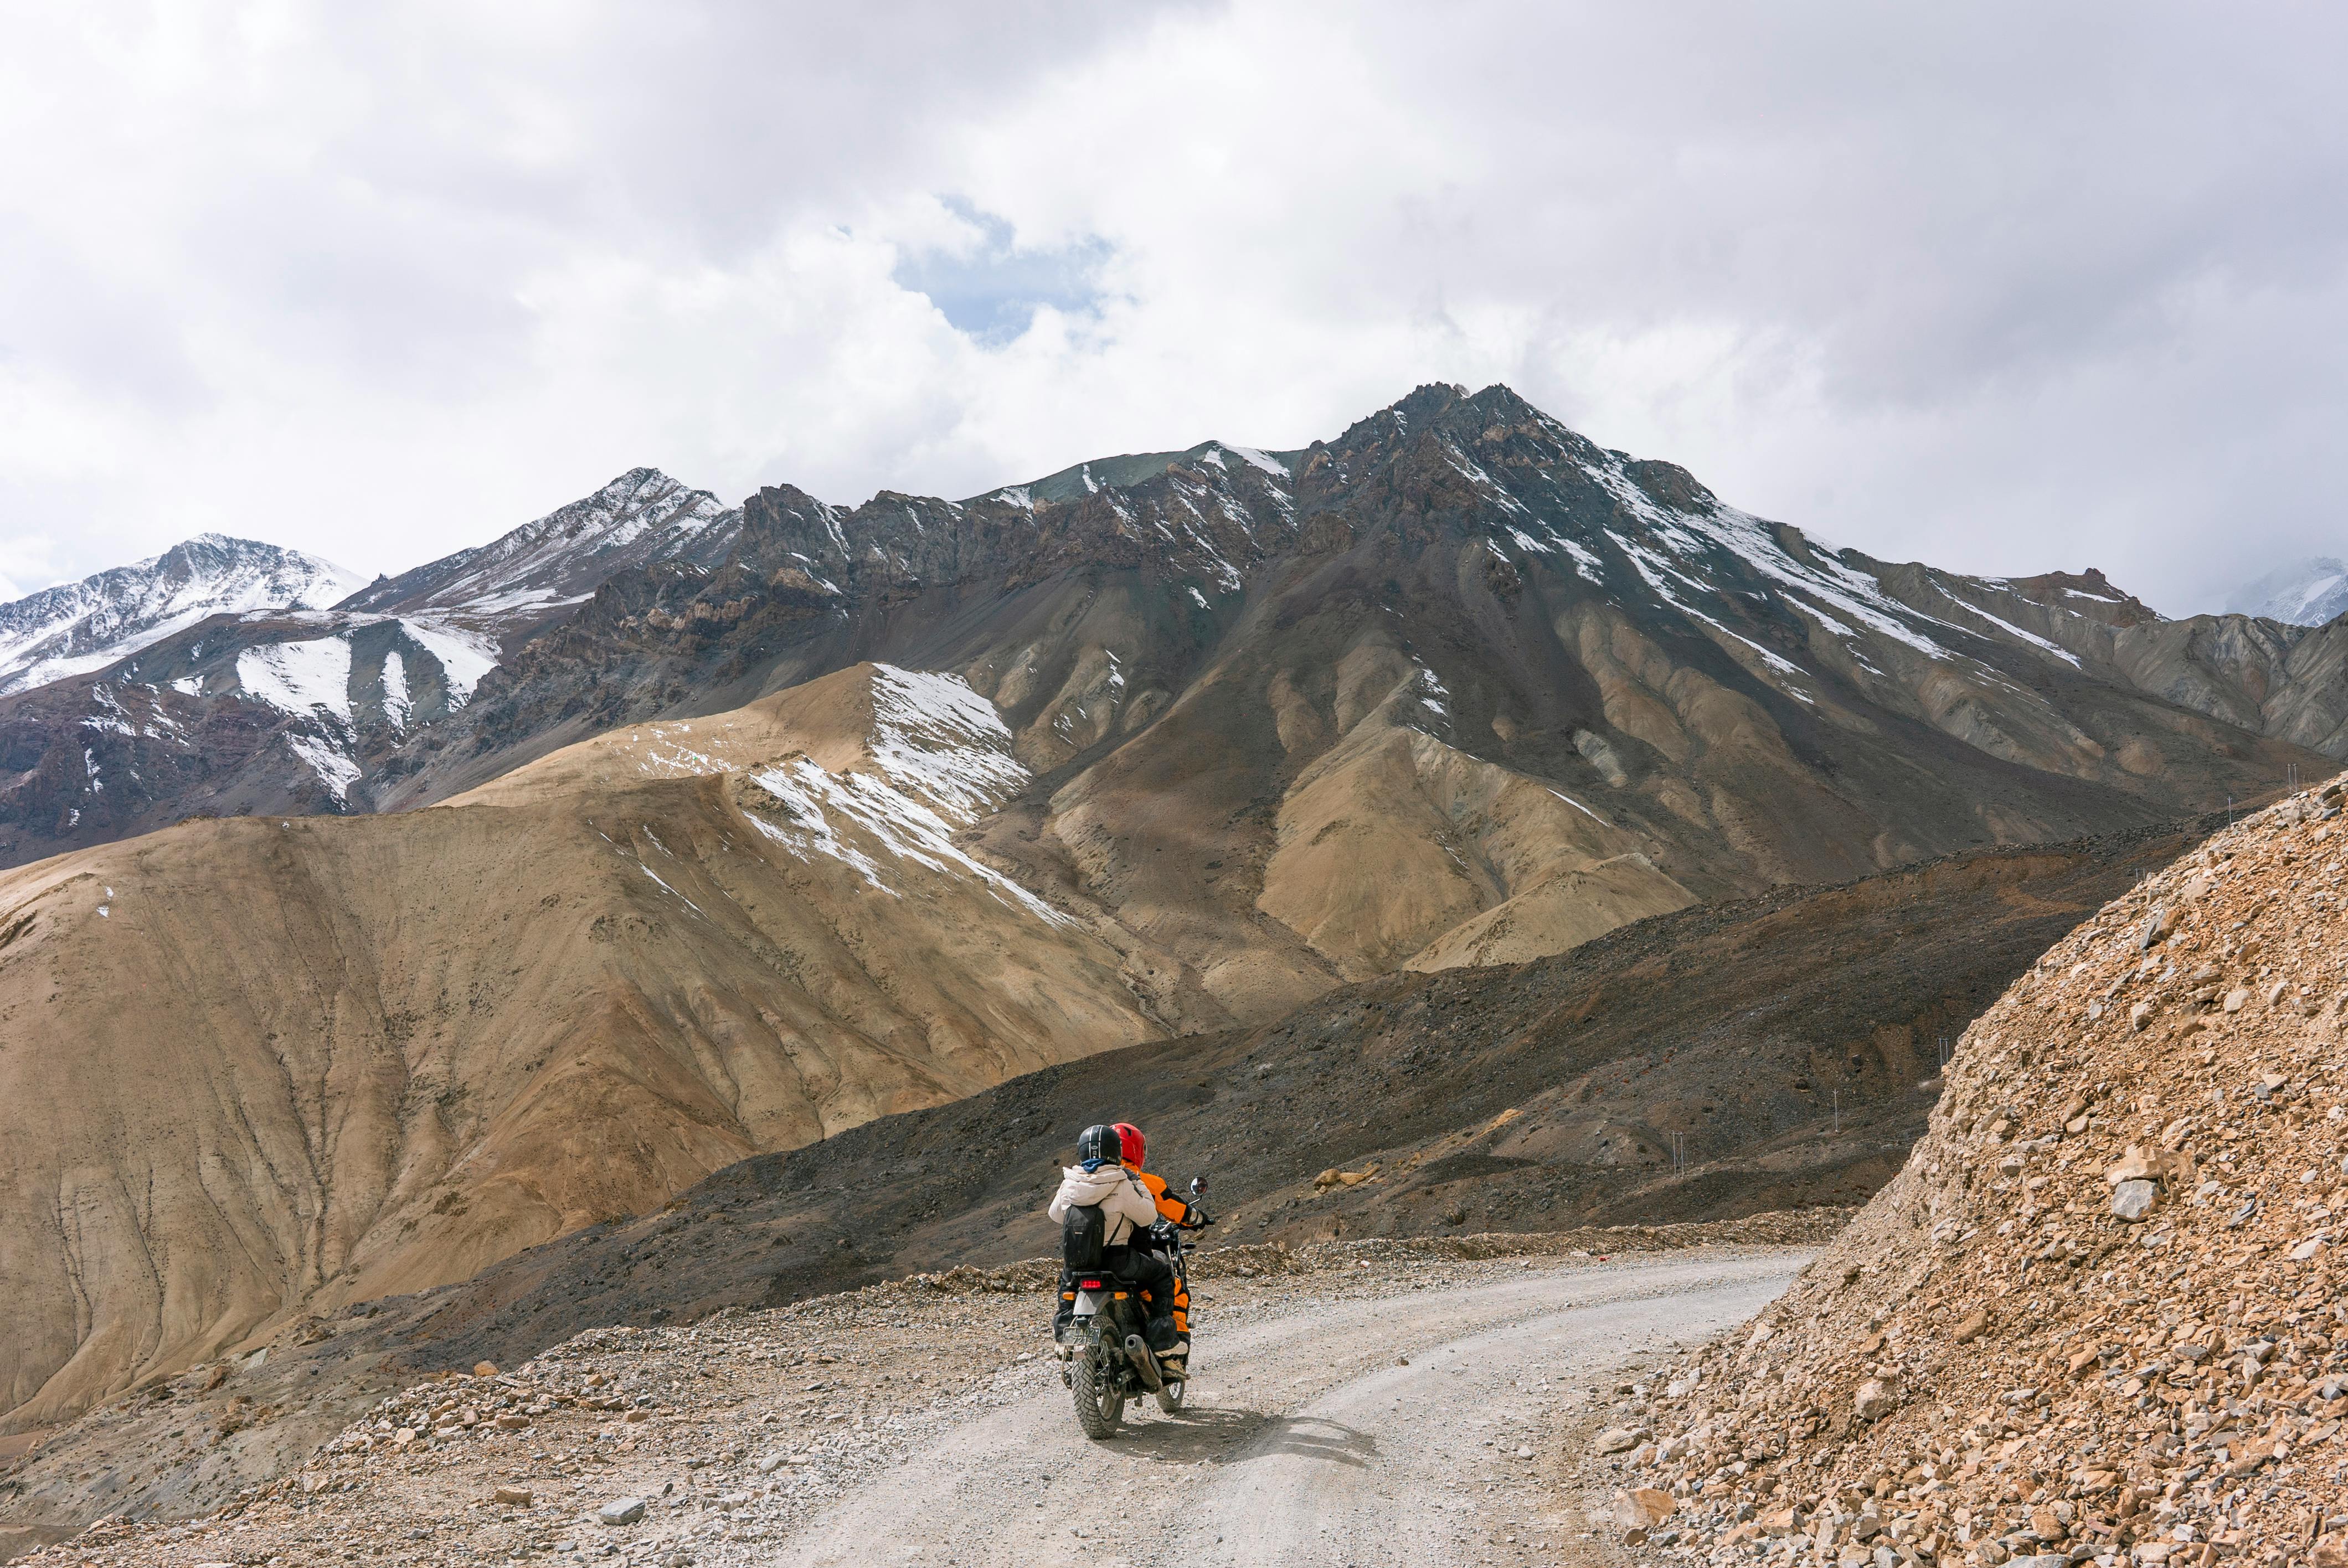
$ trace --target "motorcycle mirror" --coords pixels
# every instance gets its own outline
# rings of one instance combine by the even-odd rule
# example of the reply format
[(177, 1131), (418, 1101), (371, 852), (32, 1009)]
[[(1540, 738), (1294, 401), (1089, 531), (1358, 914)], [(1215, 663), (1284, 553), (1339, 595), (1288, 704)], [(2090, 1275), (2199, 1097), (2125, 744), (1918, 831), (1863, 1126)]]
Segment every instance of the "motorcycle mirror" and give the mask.
[(1209, 1184), (1206, 1177), (1202, 1175), (1193, 1177), (1189, 1184), (1189, 1191), (1195, 1196), (1203, 1194), (1208, 1189)]

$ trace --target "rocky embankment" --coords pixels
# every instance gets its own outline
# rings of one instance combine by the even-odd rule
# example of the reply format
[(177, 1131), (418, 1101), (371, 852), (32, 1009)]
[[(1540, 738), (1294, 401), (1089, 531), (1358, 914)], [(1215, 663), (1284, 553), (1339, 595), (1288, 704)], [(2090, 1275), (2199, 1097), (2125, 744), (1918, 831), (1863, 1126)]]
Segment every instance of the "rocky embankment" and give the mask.
[(1615, 1535), (1642, 1560), (1897, 1564), (2348, 1563), (2348, 1307), (2339, 1300), (2341, 1216), (2348, 1212), (2348, 1080), (2342, 1068), (2348, 1009), (2348, 934), (2339, 891), (2348, 856), (2341, 779), (2253, 815), (2112, 903), (2055, 947), (1964, 1034), (1928, 1132), (1899, 1174), (1790, 1291), (1740, 1334), (1622, 1389), (1592, 1464), (1612, 1475)]

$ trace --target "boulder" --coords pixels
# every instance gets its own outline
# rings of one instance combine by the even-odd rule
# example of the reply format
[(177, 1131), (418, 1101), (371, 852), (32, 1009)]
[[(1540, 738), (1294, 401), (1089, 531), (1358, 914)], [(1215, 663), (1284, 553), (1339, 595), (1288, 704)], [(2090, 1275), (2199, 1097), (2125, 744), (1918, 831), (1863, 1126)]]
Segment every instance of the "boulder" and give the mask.
[(1653, 1488), (1638, 1488), (1614, 1492), (1610, 1510), (1615, 1522), (1629, 1528), (1651, 1530), (1674, 1512), (1676, 1504), (1671, 1493)]
[[(2130, 1143), (2118, 1161), (2106, 1170), (2105, 1180), (2115, 1188), (2125, 1182), (2140, 1180), (2169, 1183), (2173, 1185), (2181, 1181), (2190, 1181), (2195, 1172), (2190, 1157), (2178, 1153), (2174, 1144), (2152, 1149)], [(2172, 1122), (2163, 1132), (2164, 1140), (2172, 1135), (2180, 1143), (2188, 1131), (2178, 1122)]]
[(598, 1521), (606, 1526), (623, 1526), (635, 1523), (644, 1519), (647, 1505), (644, 1499), (636, 1497), (623, 1497), (604, 1503), (597, 1511)]
[(1601, 1455), (1625, 1452), (1636, 1447), (1648, 1434), (1642, 1430), (1625, 1428), (1613, 1428), (1601, 1432), (1594, 1440), (1595, 1450)]
[(1879, 1419), (1899, 1409), (1900, 1399), (1897, 1385), (1887, 1378), (1869, 1378), (1860, 1385), (1853, 1398), (1853, 1413), (1858, 1419), (1870, 1421)]
[(2114, 1216), (2129, 1223), (2140, 1221), (2151, 1211), (2156, 1199), (2157, 1190), (2153, 1182), (2142, 1179), (2130, 1179), (2118, 1183), (2112, 1200), (2111, 1212)]

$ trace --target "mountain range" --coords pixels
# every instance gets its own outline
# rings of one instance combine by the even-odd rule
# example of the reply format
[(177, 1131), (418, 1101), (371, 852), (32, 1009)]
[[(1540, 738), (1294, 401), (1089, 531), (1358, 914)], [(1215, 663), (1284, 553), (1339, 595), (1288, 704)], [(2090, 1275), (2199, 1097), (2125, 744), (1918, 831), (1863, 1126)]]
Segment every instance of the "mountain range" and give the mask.
[[(1721, 501), (1683, 468), (1599, 447), (1502, 388), (1427, 387), (1307, 448), (1272, 453), (1223, 443), (1099, 460), (958, 502), (886, 491), (850, 509), (776, 485), (731, 507), (645, 468), (494, 543), (314, 607), (249, 608), (172, 629), (108, 663), (1, 697), (0, 1036), (45, 1047), (0, 1049), (0, 1137), (25, 1150), (0, 1215), (0, 1287), (23, 1307), (0, 1343), (0, 1388), (17, 1424), (63, 1417), (144, 1376), (211, 1357), (311, 1309), (459, 1280), (530, 1245), (654, 1207), (716, 1170), (1106, 1050), (1276, 1026), (1349, 986), (1548, 959), (1631, 924), (1992, 848), (2153, 831), (2348, 754), (2348, 680), (2333, 630), (2237, 615), (2165, 620), (2094, 572), (1986, 579), (1834, 548)], [(1539, 1158), (1605, 1165), (1579, 1143)]]
[(2348, 611), (2348, 563), (2333, 557), (2318, 557), (2283, 566), (2235, 591), (2227, 606), (2229, 611), (2296, 626), (2322, 626)]

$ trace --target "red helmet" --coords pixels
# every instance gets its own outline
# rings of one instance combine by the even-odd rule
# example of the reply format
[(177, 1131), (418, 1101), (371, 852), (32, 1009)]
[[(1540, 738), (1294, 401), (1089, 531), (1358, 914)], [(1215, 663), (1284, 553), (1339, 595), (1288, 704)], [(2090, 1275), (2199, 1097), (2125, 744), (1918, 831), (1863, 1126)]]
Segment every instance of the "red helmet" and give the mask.
[(1140, 1129), (1129, 1123), (1119, 1122), (1113, 1125), (1120, 1140), (1124, 1162), (1138, 1167), (1145, 1163), (1145, 1140)]

